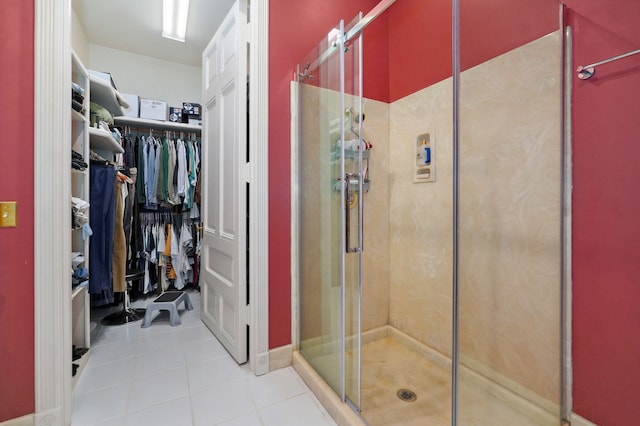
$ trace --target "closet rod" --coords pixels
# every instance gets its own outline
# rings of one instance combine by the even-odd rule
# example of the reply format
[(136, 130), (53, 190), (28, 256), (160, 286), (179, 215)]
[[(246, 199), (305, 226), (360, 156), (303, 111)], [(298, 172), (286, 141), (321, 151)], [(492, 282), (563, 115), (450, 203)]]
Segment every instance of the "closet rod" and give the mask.
[(125, 132), (129, 133), (134, 132), (141, 133), (145, 133), (149, 132), (150, 136), (152, 133), (159, 134), (173, 134), (175, 139), (175, 136), (179, 134), (181, 139), (185, 139), (183, 135), (187, 135), (193, 138), (198, 138), (198, 132), (180, 130), (166, 129), (160, 130), (162, 129), (156, 129), (149, 127), (143, 127), (125, 126)]
[(607, 59), (591, 64), (584, 66), (578, 66), (576, 70), (578, 73), (578, 78), (584, 80), (588, 79), (595, 74), (595, 68), (598, 66), (640, 53), (640, 49), (633, 51)]

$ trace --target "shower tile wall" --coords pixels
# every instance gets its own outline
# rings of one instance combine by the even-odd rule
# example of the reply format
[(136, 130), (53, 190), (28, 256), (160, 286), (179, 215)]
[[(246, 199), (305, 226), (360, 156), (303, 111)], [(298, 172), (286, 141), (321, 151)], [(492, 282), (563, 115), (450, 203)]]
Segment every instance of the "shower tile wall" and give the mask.
[[(337, 161), (331, 166), (331, 152), (339, 136), (329, 127), (332, 122), (334, 131), (339, 122), (336, 112), (340, 111), (340, 100), (338, 92), (303, 84), (300, 91), (300, 101), (305, 115), (301, 117), (300, 147), (301, 163), (299, 172), (308, 187), (300, 193), (303, 220), (300, 232), (309, 236), (302, 239), (301, 254), (302, 258), (300, 275), (305, 287), (301, 293), (303, 305), (306, 309), (301, 326), (302, 339), (308, 339), (327, 334), (328, 323), (322, 324), (320, 309), (332, 308), (336, 314), (332, 318), (337, 321), (340, 301), (339, 276), (327, 276), (326, 272), (332, 269), (331, 260), (332, 254), (328, 253), (329, 239), (334, 239), (335, 253), (339, 253), (339, 221), (327, 221), (330, 200), (340, 195), (332, 189), (335, 183), (327, 172), (328, 168), (337, 166)], [(389, 276), (388, 227), (387, 214), (389, 210), (388, 149), (389, 121), (389, 104), (366, 99), (365, 106), (364, 138), (373, 145), (370, 161), (371, 190), (364, 195), (364, 216), (365, 236), (364, 240), (363, 313), (363, 329), (367, 330), (388, 324), (389, 316)], [(323, 293), (322, 288), (336, 290), (329, 295)], [(347, 96), (347, 105), (355, 105), (352, 97)], [(326, 339), (320, 339), (319, 343), (326, 343)]]
[(364, 331), (388, 324), (389, 320), (390, 276), (389, 229), (388, 217), (389, 207), (389, 180), (388, 176), (389, 164), (389, 104), (368, 99), (363, 101), (366, 118), (363, 124), (363, 136), (365, 140), (373, 144), (370, 160), (370, 169), (371, 189), (364, 197), (364, 219), (363, 288), (362, 324)]
[(470, 70), (462, 74), (461, 137), (463, 147), (461, 169), (461, 351), (463, 362), (477, 371), (488, 374), (496, 372), (536, 393), (548, 401), (560, 402), (561, 224), (561, 82), (560, 32), (556, 32)]
[[(451, 356), (451, 323), (452, 301), (451, 297), (452, 263), (452, 80), (448, 79), (392, 103), (390, 107), (390, 201), (389, 225), (390, 243), (390, 324), (425, 344), (447, 355)], [(435, 144), (436, 182), (413, 183), (413, 177), (416, 153), (416, 137), (429, 132), (431, 140)]]
[[(461, 178), (460, 211), (461, 357), (464, 364), (526, 396), (536, 399), (538, 395), (549, 401), (559, 401), (560, 307), (560, 108), (560, 40), (559, 33), (553, 33), (462, 73), (461, 118)], [(394, 102), (390, 110), (390, 324), (449, 357), (451, 350), (452, 214), (452, 81), (448, 79)], [(430, 133), (436, 144), (437, 179), (435, 183), (413, 183), (411, 174), (417, 134)]]

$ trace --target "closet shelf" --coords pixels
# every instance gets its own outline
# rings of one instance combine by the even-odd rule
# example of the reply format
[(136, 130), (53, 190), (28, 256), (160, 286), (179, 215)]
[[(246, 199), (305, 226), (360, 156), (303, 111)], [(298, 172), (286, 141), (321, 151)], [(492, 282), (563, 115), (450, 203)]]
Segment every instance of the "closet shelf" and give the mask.
[(72, 117), (72, 121), (81, 122), (82, 122), (86, 121), (85, 116), (78, 112), (72, 109), (71, 112)]
[(91, 101), (100, 105), (108, 110), (111, 114), (114, 117), (123, 115), (123, 111), (117, 97), (118, 93), (109, 83), (93, 75), (89, 75), (90, 83), (90, 91)]
[(124, 153), (124, 149), (120, 145), (113, 137), (110, 133), (104, 130), (91, 127), (89, 127), (90, 144), (90, 148), (94, 150), (104, 150), (111, 151), (117, 153)]
[(72, 299), (73, 299), (78, 295), (80, 294), (88, 288), (88, 285), (89, 281), (87, 280), (77, 286), (73, 288), (72, 293)]
[(179, 123), (168, 121), (161, 121), (125, 116), (118, 117), (114, 117), (115, 124), (120, 125), (124, 125), (162, 130), (178, 131), (195, 132), (200, 133), (202, 129), (201, 126), (184, 123)]

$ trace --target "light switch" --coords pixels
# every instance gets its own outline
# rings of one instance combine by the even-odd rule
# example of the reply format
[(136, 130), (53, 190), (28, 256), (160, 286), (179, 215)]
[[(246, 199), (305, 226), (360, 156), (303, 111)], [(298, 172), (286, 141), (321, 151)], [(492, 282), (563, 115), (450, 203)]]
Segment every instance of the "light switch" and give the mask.
[(0, 227), (17, 227), (17, 202), (13, 201), (11, 202), (0, 202)]

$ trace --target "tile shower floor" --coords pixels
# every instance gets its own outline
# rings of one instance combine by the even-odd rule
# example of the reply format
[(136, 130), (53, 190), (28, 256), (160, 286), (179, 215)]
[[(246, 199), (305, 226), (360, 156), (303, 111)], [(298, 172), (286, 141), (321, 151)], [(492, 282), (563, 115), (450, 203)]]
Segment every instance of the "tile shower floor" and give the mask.
[[(362, 356), (363, 360), (362, 375), (362, 414), (371, 426), (446, 426), (451, 424), (451, 376), (450, 369), (446, 369), (430, 361), (422, 354), (402, 344), (390, 337), (385, 337), (363, 345)], [(510, 406), (461, 378), (459, 405), (459, 423), (466, 426), (512, 425), (527, 426), (559, 425), (559, 421), (549, 417), (532, 419), (517, 411)], [(409, 389), (417, 394), (417, 399), (413, 402), (402, 401), (397, 395), (398, 389)]]
[[(149, 328), (141, 329), (141, 321), (119, 326), (101, 326), (100, 321), (110, 310), (95, 311), (92, 320), (97, 324), (92, 331), (91, 358), (73, 390), (72, 426), (87, 426), (91, 425), (112, 426), (130, 425), (141, 426), (198, 426), (202, 425), (249, 426), (327, 426), (336, 424), (294, 370), (290, 367), (274, 371), (262, 376), (252, 375), (247, 365), (239, 366), (203, 324), (200, 320), (200, 293), (190, 290), (189, 295), (194, 306), (194, 311), (181, 311), (182, 326), (170, 327), (167, 313), (162, 311)], [(133, 307), (144, 307), (151, 299), (133, 302)]]

